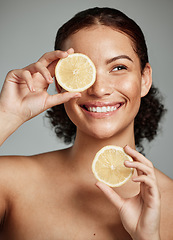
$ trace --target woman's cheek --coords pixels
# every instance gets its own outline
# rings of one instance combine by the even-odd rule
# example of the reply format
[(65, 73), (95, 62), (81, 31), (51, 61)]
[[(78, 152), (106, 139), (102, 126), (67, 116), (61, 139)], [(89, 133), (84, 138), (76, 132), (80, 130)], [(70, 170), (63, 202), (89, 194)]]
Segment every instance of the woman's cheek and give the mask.
[(129, 79), (121, 83), (122, 85), (121, 90), (124, 95), (131, 101), (134, 99), (136, 100), (141, 98), (141, 85), (139, 79), (138, 81), (133, 78), (131, 79)]
[(65, 103), (64, 104), (65, 110), (67, 114), (71, 121), (75, 124), (76, 120), (76, 118), (79, 118), (81, 113), (80, 112), (78, 108), (80, 107), (76, 107), (79, 105), (76, 105), (76, 99), (71, 99), (71, 100)]

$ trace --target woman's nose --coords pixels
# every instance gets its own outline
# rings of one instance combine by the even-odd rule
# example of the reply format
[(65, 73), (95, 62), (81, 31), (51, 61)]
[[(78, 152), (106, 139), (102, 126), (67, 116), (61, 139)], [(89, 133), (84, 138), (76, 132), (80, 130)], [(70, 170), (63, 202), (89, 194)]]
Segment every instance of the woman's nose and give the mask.
[(113, 91), (113, 89), (110, 82), (106, 79), (106, 76), (97, 73), (96, 78), (96, 80), (94, 84), (87, 90), (89, 95), (92, 96), (98, 97), (100, 98), (106, 95), (110, 95)]

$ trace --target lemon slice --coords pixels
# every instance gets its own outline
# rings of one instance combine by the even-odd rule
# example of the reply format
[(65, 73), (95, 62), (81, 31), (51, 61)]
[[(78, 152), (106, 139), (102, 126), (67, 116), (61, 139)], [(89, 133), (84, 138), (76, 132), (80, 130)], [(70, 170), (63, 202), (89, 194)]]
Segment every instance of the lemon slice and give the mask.
[(64, 89), (70, 92), (81, 92), (87, 89), (94, 84), (96, 77), (96, 69), (94, 64), (89, 57), (83, 54), (79, 53), (75, 53), (69, 55), (65, 58), (59, 60), (56, 66), (55, 71), (55, 75), (59, 85)]
[(128, 155), (124, 152), (124, 149), (118, 146), (110, 145), (104, 147), (96, 153), (95, 157), (92, 164), (92, 170), (97, 180), (106, 184), (111, 187), (118, 187), (122, 185), (128, 181), (132, 175), (133, 174), (133, 170), (132, 168), (128, 168), (124, 166), (124, 161), (133, 161), (133, 159)]

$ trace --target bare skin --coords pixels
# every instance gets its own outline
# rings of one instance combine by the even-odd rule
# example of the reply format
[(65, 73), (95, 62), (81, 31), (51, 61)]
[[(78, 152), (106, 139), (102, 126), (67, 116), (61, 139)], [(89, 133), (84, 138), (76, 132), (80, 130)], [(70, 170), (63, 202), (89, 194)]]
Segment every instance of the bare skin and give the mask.
[[(109, 239), (132, 239), (123, 226), (119, 214), (115, 207), (103, 194), (95, 185), (96, 181), (90, 172), (90, 179), (88, 174), (88, 178), (82, 177), (80, 172), (73, 165), (68, 163), (72, 160), (67, 158), (71, 150), (64, 150), (66, 151), (48, 153), (32, 157), (14, 157), (1, 159), (1, 217), (6, 210), (6, 220), (0, 234), (2, 240), (10, 239), (19, 240), (39, 239), (37, 240), (58, 239), (96, 239), (100, 240)], [(159, 188), (162, 196), (161, 205), (161, 226), (160, 231), (161, 239), (166, 240), (172, 238), (172, 207), (168, 208), (172, 203), (173, 185), (172, 180), (167, 177), (155, 169), (157, 178), (159, 179)], [(129, 182), (119, 189), (113, 189), (123, 194), (127, 188), (132, 190), (123, 197), (130, 197), (135, 195), (139, 192), (134, 183)]]
[[(162, 173), (154, 168), (151, 162), (135, 150), (134, 133), (134, 118), (140, 103), (140, 98), (146, 95), (151, 85), (151, 68), (148, 63), (142, 77), (140, 71), (139, 60), (132, 47), (131, 42), (128, 37), (107, 27), (98, 27), (87, 30), (87, 38), (89, 43), (95, 42), (94, 46), (86, 44), (85, 29), (78, 32), (68, 39), (64, 45), (65, 52), (58, 51), (46, 54), (38, 62), (20, 70), (14, 70), (8, 74), (0, 96), (0, 112), (1, 144), (23, 123), (54, 105), (64, 102), (68, 114), (77, 126), (77, 136), (73, 147), (69, 149), (31, 156), (0, 157), (0, 214), (1, 224), (0, 239), (5, 240), (28, 240), (32, 239), (43, 240), (53, 239), (66, 240), (70, 239), (126, 240), (130, 239), (139, 240), (167, 240), (173, 238), (172, 228), (173, 220), (173, 211), (171, 207), (173, 192), (173, 181)], [(74, 51), (70, 47), (76, 52), (86, 53), (95, 63), (97, 71), (97, 78), (95, 83), (91, 88), (80, 94), (64, 93), (50, 97), (46, 91), (54, 75), (54, 68), (58, 59), (66, 56)], [(124, 150), (135, 159), (131, 166), (128, 162), (124, 164), (135, 169), (133, 178), (124, 185), (116, 189), (112, 189), (103, 184), (96, 182), (91, 170), (91, 164), (95, 154), (100, 148), (109, 144), (122, 146), (129, 145)], [(85, 104), (115, 104), (121, 102), (121, 108), (116, 112), (107, 116), (95, 115), (87, 112), (81, 107)], [(131, 60), (124, 57), (109, 64), (104, 62), (114, 56), (128, 56)], [(122, 65), (126, 65), (127, 69), (118, 69)], [(104, 125), (106, 131), (101, 131)]]

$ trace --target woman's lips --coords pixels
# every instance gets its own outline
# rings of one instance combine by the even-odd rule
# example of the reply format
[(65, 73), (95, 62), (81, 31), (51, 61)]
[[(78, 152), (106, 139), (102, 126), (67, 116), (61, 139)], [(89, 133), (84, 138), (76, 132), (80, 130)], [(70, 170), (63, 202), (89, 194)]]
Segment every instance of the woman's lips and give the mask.
[(121, 102), (120, 103), (112, 104), (108, 105), (110, 104), (106, 104), (104, 105), (103, 103), (97, 104), (88, 104), (80, 105), (81, 108), (86, 112), (91, 115), (95, 117), (102, 118), (100, 117), (105, 117), (112, 114), (123, 105), (125, 104)]

